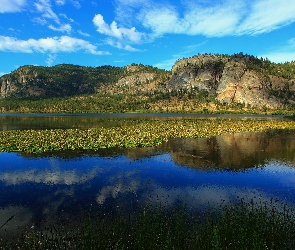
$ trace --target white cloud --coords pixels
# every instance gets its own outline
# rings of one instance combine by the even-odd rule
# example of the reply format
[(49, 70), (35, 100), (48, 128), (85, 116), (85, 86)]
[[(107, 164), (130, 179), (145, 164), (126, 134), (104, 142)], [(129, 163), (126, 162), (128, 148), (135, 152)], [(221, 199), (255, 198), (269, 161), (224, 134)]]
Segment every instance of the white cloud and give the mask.
[(135, 27), (130, 28), (130, 29), (122, 27), (118, 27), (116, 22), (114, 21), (109, 25), (105, 22), (102, 15), (98, 14), (94, 16), (93, 21), (94, 25), (97, 27), (97, 31), (102, 34), (109, 36), (114, 37), (119, 40), (126, 40), (130, 42), (138, 43), (142, 40), (143, 34), (137, 31), (136, 31)]
[(254, 2), (248, 15), (238, 28), (237, 33), (246, 34), (255, 34), (266, 33), (279, 28), (283, 26), (287, 25), (295, 21), (295, 4), (287, 0), (261, 0)]
[(141, 51), (137, 49), (132, 47), (133, 46), (127, 45), (122, 44), (120, 41), (115, 41), (111, 39), (107, 39), (106, 42), (109, 45), (116, 48), (121, 49), (128, 51), (134, 52), (139, 51)]
[(21, 11), (26, 4), (27, 4), (27, 0), (1, 0), (0, 3), (0, 13), (13, 12), (17, 12)]
[(132, 26), (132, 22), (133, 24), (135, 20), (136, 21), (138, 13), (142, 12), (141, 11), (150, 9), (154, 5), (149, 1), (151, 0), (114, 0), (115, 12), (116, 16), (115, 20), (119, 22), (120, 23), (124, 23), (126, 27), (127, 26)]
[(51, 3), (50, 0), (39, 0), (34, 4), (37, 10), (37, 11), (42, 13), (42, 17), (45, 18), (54, 20), (57, 24), (58, 23), (60, 22), (57, 14), (55, 13), (54, 12), (51, 7)]
[(75, 8), (79, 9), (80, 8), (81, 8), (80, 2), (77, 0), (71, 0), (71, 1)]
[(56, 59), (56, 55), (50, 54), (49, 54), (47, 59), (46, 60), (46, 65), (48, 66), (52, 66), (53, 63)]
[(65, 0), (55, 0), (55, 3), (58, 5), (64, 5), (65, 4)]
[(169, 34), (203, 35), (209, 37), (218, 37), (232, 35), (254, 35), (269, 32), (273, 30), (278, 29), (295, 21), (295, 5), (288, 0), (259, 0), (251, 1), (245, 0), (203, 1), (183, 1), (183, 5), (180, 7), (168, 2), (165, 5), (152, 0), (117, 0), (116, 12), (117, 16), (116, 19), (123, 23), (125, 18), (128, 21), (124, 22), (130, 24), (130, 17), (133, 17), (133, 22), (139, 22), (150, 32), (151, 37), (156, 37)]
[(184, 29), (184, 27), (181, 27), (181, 20), (179, 20), (179, 17), (177, 12), (172, 8), (166, 7), (162, 7), (164, 8), (155, 8), (150, 10), (150, 9), (141, 15), (140, 19), (141, 19), (143, 25), (147, 28), (151, 29), (156, 36), (163, 35), (161, 34), (168, 33), (179, 33), (179, 28)]
[(67, 24), (63, 24), (65, 25), (61, 25), (58, 27), (56, 27), (52, 25), (49, 25), (48, 28), (52, 29), (52, 30), (61, 32), (70, 33), (72, 29), (71, 25)]
[(153, 31), (154, 36), (160, 36), (167, 33), (178, 34), (196, 35), (215, 36), (221, 36), (231, 34), (235, 29), (239, 21), (240, 16), (243, 12), (242, 10), (243, 4), (235, 3), (234, 4), (229, 0), (222, 5), (218, 4), (214, 6), (204, 7), (200, 5), (192, 4), (188, 5), (185, 13), (179, 13), (175, 7), (167, 5), (163, 6), (155, 6), (146, 10), (144, 10), (140, 13), (139, 18), (144, 26)]
[[(248, 35), (255, 35), (269, 32), (287, 25), (295, 21), (295, 5), (288, 0), (255, 0), (251, 1), (245, 0), (201, 1), (191, 1), (187, 0), (179, 1), (184, 5), (178, 6), (171, 1), (164, 4), (159, 1), (151, 0), (114, 0), (116, 18), (109, 24), (105, 22), (103, 16), (99, 14), (93, 18), (93, 22), (96, 27), (98, 32), (107, 36), (115, 38), (125, 44), (146, 42), (149, 39), (168, 34), (205, 35), (203, 36), (212, 37)], [(77, 8), (81, 7), (80, 1), (76, 0), (34, 0), (33, 6), (41, 13), (40, 17), (34, 19), (34, 21), (44, 25), (46, 21), (53, 20), (56, 24), (61, 25), (60, 19), (65, 18), (68, 22), (73, 22), (73, 19), (69, 18), (64, 14), (55, 13), (51, 5), (55, 3), (57, 5), (62, 6), (69, 2)], [(28, 4), (28, 0), (0, 0), (0, 13), (22, 11)], [(49, 26), (58, 31), (61, 27)], [(95, 0), (91, 4), (98, 4)], [(69, 30), (63, 30), (61, 32), (69, 32)]]
[(0, 36), (0, 51), (18, 52), (27, 53), (37, 52), (41, 53), (50, 52), (48, 53), (71, 52), (84, 51), (92, 54), (99, 55), (108, 54), (108, 52), (98, 51), (96, 46), (84, 40), (71, 37), (67, 36), (56, 37), (42, 38), (37, 40), (35, 39), (23, 40), (19, 40), (15, 38), (11, 37), (4, 36)]
[(2, 72), (0, 72), (0, 77), (6, 74), (8, 73)]
[(133, 47), (129, 45), (126, 45), (122, 48), (125, 50), (135, 52), (136, 51), (140, 51), (140, 50)]
[(67, 15), (62, 13), (63, 14), (59, 14), (59, 16), (60, 16), (71, 22), (73, 22), (75, 21), (71, 18), (67, 17)]
[(98, 2), (92, 1), (91, 4), (92, 6), (97, 7), (98, 6), (97, 3)]
[(224, 5), (217, 5), (213, 7), (202, 9), (204, 8), (197, 8), (192, 11), (185, 16), (182, 26), (184, 25), (188, 28), (180, 31), (189, 35), (194, 35), (201, 34), (209, 37), (212, 36), (216, 36), (218, 37), (231, 34), (235, 31), (237, 24), (238, 24), (241, 13), (243, 13), (242, 8), (243, 5), (235, 4), (233, 7), (232, 2)]
[(37, 17), (33, 19), (32, 20), (32, 21), (41, 25), (43, 25), (47, 24), (47, 21), (43, 18)]
[[(70, 0), (70, 1), (74, 7), (78, 9), (81, 8), (81, 5), (79, 1), (77, 0)], [(66, 0), (55, 0), (55, 3), (58, 5), (62, 6), (66, 4)]]
[[(61, 24), (61, 22), (59, 18), (59, 16), (65, 19), (70, 22), (74, 22), (74, 20), (63, 13), (61, 13), (57, 15), (52, 9), (50, 0), (38, 0), (35, 4), (35, 6), (38, 12), (42, 13), (42, 18), (40, 17), (34, 18), (33, 21), (42, 25), (48, 24), (47, 23), (47, 19), (49, 20), (53, 20), (59, 26), (56, 26), (52, 24), (48, 25), (48, 28), (52, 30), (67, 33), (69, 34), (72, 30), (72, 28), (70, 24)], [(66, 1), (58, 1), (56, 0), (56, 4), (60, 5), (64, 5)]]
[(90, 35), (89, 34), (84, 32), (80, 30), (78, 30), (77, 33), (79, 33), (81, 35), (86, 37), (90, 37)]

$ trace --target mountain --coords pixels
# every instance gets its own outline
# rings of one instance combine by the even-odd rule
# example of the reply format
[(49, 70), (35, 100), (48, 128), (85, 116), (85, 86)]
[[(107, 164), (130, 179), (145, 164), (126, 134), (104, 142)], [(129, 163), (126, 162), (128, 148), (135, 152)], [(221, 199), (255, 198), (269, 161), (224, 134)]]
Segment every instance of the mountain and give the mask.
[[(103, 66), (94, 68), (92, 67), (84, 67), (76, 65), (64, 64), (53, 66), (54, 67), (30, 66), (23, 66), (9, 74), (5, 75), (0, 78), (1, 94), (1, 98), (10, 97), (59, 97), (83, 94), (94, 94), (103, 84), (115, 84), (121, 79), (129, 75), (128, 67), (124, 68), (109, 66)], [(131, 74), (138, 74), (138, 72), (131, 72)], [(149, 67), (145, 67), (146, 72)]]
[(120, 94), (141, 96), (145, 98), (153, 96), (156, 100), (171, 101), (174, 97), (185, 96), (187, 100), (196, 98), (205, 97), (216, 105), (240, 105), (248, 107), (254, 107), (272, 109), (280, 109), (295, 105), (295, 66), (294, 62), (279, 64), (272, 63), (267, 59), (258, 58), (240, 53), (232, 55), (204, 54), (178, 60), (174, 65), (171, 72), (140, 64), (133, 64), (122, 67), (105, 66), (97, 67), (84, 67), (76, 65), (63, 64), (51, 67), (31, 66), (23, 66), (9, 74), (0, 77), (0, 96), (3, 100), (8, 97), (17, 98), (31, 98), (65, 97), (89, 94)]
[(295, 80), (295, 63), (275, 64), (267, 60), (257, 58), (253, 56), (239, 54), (230, 56), (224, 55), (200, 55), (185, 59), (180, 60), (176, 62), (172, 70), (172, 76), (167, 86), (169, 91), (184, 89), (193, 89), (204, 90), (210, 95), (214, 96), (217, 101), (225, 104), (238, 103), (246, 106), (263, 107), (272, 109), (276, 109), (288, 104), (294, 105), (295, 97), (295, 88), (294, 84)]

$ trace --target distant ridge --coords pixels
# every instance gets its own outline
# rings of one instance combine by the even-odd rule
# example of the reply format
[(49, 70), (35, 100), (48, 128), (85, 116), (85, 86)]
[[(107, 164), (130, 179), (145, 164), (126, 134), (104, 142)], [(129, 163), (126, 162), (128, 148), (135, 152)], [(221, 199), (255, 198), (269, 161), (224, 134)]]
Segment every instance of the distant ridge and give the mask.
[(251, 107), (274, 109), (281, 109), (287, 106), (295, 106), (295, 62), (291, 62), (280, 64), (272, 63), (268, 59), (258, 58), (246, 54), (241, 53), (233, 55), (203, 54), (179, 60), (175, 63), (171, 71), (162, 70), (154, 67), (140, 64), (133, 64), (122, 67), (107, 66), (95, 67), (86, 67), (68, 64), (62, 64), (51, 67), (31, 66), (23, 66), (12, 72), (0, 77), (0, 95), (2, 99), (8, 98), (37, 98), (62, 97), (100, 93), (111, 94), (119, 93), (124, 94), (134, 94), (146, 96), (156, 95), (161, 96), (172, 94), (176, 92), (181, 92), (191, 95), (202, 94), (221, 104), (238, 104)]

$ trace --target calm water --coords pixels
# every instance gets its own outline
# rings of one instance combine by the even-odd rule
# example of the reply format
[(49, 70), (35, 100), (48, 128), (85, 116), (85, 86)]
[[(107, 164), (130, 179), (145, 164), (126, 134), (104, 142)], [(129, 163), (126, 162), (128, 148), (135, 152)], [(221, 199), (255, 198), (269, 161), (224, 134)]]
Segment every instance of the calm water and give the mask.
[(225, 119), (229, 118), (234, 119), (290, 119), (290, 117), (284, 118), (284, 116), (269, 116), (247, 115), (223, 115), (191, 114), (125, 114), (120, 113), (116, 114), (42, 114), (33, 114), (29, 115), (25, 114), (0, 114), (0, 131), (16, 129), (54, 129), (59, 128), (63, 129), (72, 128), (84, 128), (107, 127), (130, 125), (146, 120), (155, 119), (189, 119), (187, 118), (196, 119)]
[[(276, 198), (295, 205), (295, 132), (287, 132), (272, 131), (268, 133), (246, 133), (226, 135), (209, 139), (173, 139), (157, 147), (133, 149), (106, 149), (95, 152), (82, 152), (60, 153), (41, 155), (33, 155), (10, 153), (0, 153), (0, 226), (14, 215), (13, 219), (0, 229), (0, 234), (11, 233), (26, 226), (40, 226), (60, 220), (68, 221), (80, 217), (80, 212), (92, 209), (102, 213), (114, 209), (133, 211), (139, 206), (147, 204), (163, 204), (168, 208), (185, 201), (189, 209), (201, 209), (209, 205), (218, 204), (241, 198), (267, 201)], [(6, 120), (6, 129), (23, 128), (30, 125), (30, 121), (34, 121), (32, 127), (42, 128), (42, 124), (48, 124), (48, 116), (37, 116), (20, 116), (17, 123), (18, 116), (12, 116), (12, 123), (7, 123), (7, 117), (1, 120), (3, 129), (3, 125)], [(123, 125), (130, 118), (123, 116), (119, 118), (90, 116), (80, 116), (87, 120), (94, 120), (89, 126), (103, 126), (103, 119), (115, 120), (114, 124), (118, 126)], [(61, 119), (63, 124), (69, 124), (79, 116), (52, 116), (56, 119)], [(129, 120), (133, 123), (138, 121), (132, 116)], [(171, 119), (164, 115), (163, 119)], [(236, 119), (246, 119), (244, 116)], [(76, 123), (81, 126), (81, 121)]]

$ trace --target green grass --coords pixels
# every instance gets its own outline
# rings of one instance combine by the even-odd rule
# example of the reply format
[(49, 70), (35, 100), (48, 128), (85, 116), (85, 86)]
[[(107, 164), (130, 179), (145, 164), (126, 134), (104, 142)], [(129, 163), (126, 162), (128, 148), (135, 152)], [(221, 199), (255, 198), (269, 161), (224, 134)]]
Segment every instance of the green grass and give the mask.
[(100, 216), (92, 212), (84, 218), (80, 227), (69, 230), (54, 227), (37, 231), (30, 229), (23, 234), (16, 243), (0, 243), (1, 249), (116, 249), (221, 249), (236, 249), (240, 250), (247, 249), (295, 249), (295, 210), (278, 202), (246, 202), (242, 200), (237, 204), (230, 204), (223, 206), (210, 208), (201, 213), (192, 213), (187, 211), (185, 207), (175, 207), (173, 211), (168, 212), (164, 207), (153, 208), (149, 207), (142, 208), (137, 214), (111, 213)]

